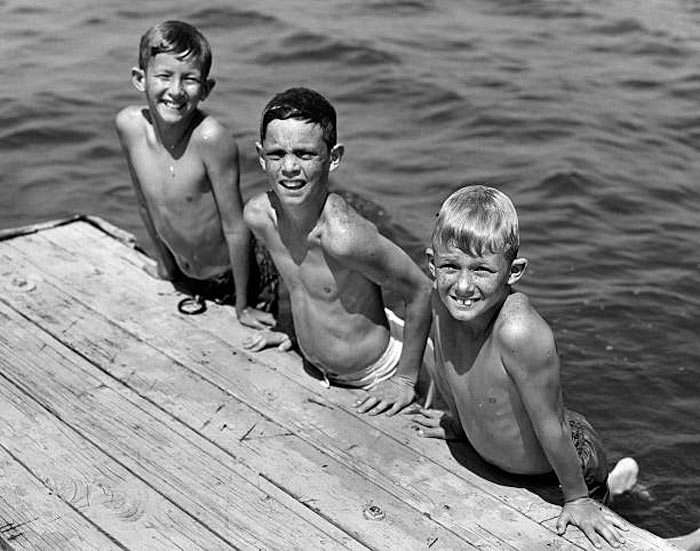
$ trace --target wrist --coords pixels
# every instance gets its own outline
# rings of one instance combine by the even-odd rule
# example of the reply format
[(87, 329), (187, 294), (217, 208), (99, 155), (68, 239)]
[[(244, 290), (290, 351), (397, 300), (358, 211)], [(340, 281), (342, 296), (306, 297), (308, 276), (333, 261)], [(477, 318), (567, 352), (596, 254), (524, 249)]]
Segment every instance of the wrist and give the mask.
[(595, 503), (596, 503), (594, 499), (588, 496), (590, 495), (586, 494), (585, 495), (581, 495), (565, 499), (565, 504), (569, 504), (580, 503), (588, 501)]

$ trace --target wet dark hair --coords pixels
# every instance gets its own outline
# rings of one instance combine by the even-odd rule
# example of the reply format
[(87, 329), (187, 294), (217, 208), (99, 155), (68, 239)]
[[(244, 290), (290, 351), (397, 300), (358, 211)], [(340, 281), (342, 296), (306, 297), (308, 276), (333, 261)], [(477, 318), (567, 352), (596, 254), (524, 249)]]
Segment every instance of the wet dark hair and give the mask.
[(274, 96), (264, 108), (260, 125), (260, 139), (262, 144), (265, 138), (267, 127), (271, 121), (278, 119), (280, 120), (295, 119), (318, 125), (322, 128), (324, 141), (330, 150), (337, 144), (337, 127), (336, 111), (324, 96), (313, 90), (301, 87), (288, 89)]
[(161, 53), (170, 53), (182, 60), (192, 59), (199, 64), (203, 79), (207, 78), (211, 67), (212, 59), (211, 48), (206, 38), (193, 26), (185, 22), (173, 20), (168, 20), (154, 26), (145, 32), (140, 41), (139, 56), (139, 68), (145, 71), (150, 59)]

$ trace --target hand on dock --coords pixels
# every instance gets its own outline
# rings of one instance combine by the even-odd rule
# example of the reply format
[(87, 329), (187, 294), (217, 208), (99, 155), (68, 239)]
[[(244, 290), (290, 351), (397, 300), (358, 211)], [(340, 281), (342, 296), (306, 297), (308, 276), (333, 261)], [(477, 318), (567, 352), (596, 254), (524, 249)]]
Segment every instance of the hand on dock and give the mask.
[(250, 306), (238, 311), (237, 309), (237, 317), (240, 324), (255, 329), (262, 329), (260, 330), (270, 329), (276, 325), (276, 321), (273, 315)]
[(257, 352), (268, 348), (276, 346), (278, 350), (284, 352), (290, 350), (292, 347), (292, 343), (290, 337), (285, 333), (267, 330), (263, 330), (255, 333), (249, 336), (243, 343), (244, 348), (253, 352)]
[(612, 548), (617, 548), (626, 541), (620, 530), (626, 531), (627, 527), (622, 520), (605, 511), (603, 507), (591, 498), (584, 497), (565, 503), (556, 525), (558, 535), (564, 535), (568, 523), (577, 526), (597, 549), (602, 547), (601, 536)]
[(395, 375), (389, 379), (378, 384), (368, 392), (368, 396), (362, 399), (357, 400), (354, 405), (359, 413), (366, 413), (370, 415), (376, 415), (386, 412), (387, 415), (392, 416), (398, 413), (413, 402), (415, 395), (414, 387), (415, 383), (403, 377)]
[(448, 412), (443, 410), (423, 408), (417, 404), (404, 413), (410, 414), (414, 423), (414, 428), (419, 436), (429, 438), (437, 438), (447, 440), (459, 440), (465, 437), (459, 421)]

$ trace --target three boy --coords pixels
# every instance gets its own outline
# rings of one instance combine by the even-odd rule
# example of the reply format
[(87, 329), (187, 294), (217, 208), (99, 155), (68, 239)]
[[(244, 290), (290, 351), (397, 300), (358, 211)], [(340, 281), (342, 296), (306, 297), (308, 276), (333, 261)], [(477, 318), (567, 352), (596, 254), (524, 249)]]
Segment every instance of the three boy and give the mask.
[[(513, 474), (540, 474), (554, 470), (561, 483), (565, 503), (556, 528), (563, 533), (569, 523), (577, 525), (597, 547), (601, 536), (614, 548), (624, 541), (622, 523), (604, 513), (591, 496), (602, 502), (634, 485), (637, 463), (624, 459), (610, 476), (599, 437), (583, 417), (563, 407), (559, 362), (551, 329), (525, 296), (511, 288), (524, 274), (528, 261), (517, 256), (519, 244), (517, 216), (509, 198), (492, 188), (473, 186), (457, 191), (441, 207), (428, 255), (434, 286), (409, 257), (337, 195), (328, 191), (329, 174), (340, 165), (345, 147), (337, 142), (336, 111), (322, 95), (306, 88), (292, 88), (275, 96), (264, 108), (257, 151), (271, 189), (243, 206), (239, 186), (238, 149), (227, 128), (198, 109), (215, 85), (208, 77), (212, 55), (207, 41), (192, 25), (167, 20), (142, 36), (138, 68), (132, 70), (133, 85), (146, 96), (147, 107), (128, 107), (117, 114), (116, 123), (146, 228), (156, 247), (157, 275), (185, 286), (194, 294), (234, 297), (240, 323), (260, 330), (245, 345), (253, 351), (276, 345), (285, 351), (292, 343), (286, 334), (270, 331), (275, 318), (253, 306), (260, 303), (260, 278), (256, 276), (248, 226), (268, 250), (289, 291), (296, 336), (304, 357), (327, 383), (369, 389), (368, 395), (355, 404), (361, 413), (393, 415), (412, 403), (432, 315), (436, 360), (433, 376), (450, 411), (422, 410), (415, 416), (422, 435), (447, 438), (466, 437), (484, 459)], [(382, 288), (398, 293), (406, 303), (405, 326), (394, 332), (382, 300)]]

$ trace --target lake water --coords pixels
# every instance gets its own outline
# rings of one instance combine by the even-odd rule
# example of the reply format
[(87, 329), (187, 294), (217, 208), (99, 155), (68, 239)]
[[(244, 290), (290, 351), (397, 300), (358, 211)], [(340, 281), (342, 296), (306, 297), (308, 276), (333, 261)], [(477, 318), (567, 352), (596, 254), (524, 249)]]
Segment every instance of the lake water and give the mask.
[(142, 101), (129, 82), (139, 39), (145, 28), (166, 18), (184, 19), (198, 26), (212, 42), (217, 87), (203, 106), (234, 129), (242, 154), (242, 185), (246, 199), (264, 187), (254, 152), (259, 112), (272, 94), (295, 84), (317, 88), (335, 104), (339, 115), (339, 137), (346, 145), (344, 164), (334, 175), (334, 185), (353, 190), (382, 205), (397, 227), (410, 228), (398, 238), (415, 257), (427, 242), (435, 214), (444, 197), (465, 183), (488, 182), (511, 195), (521, 215), (523, 253), (532, 263), (523, 286), (555, 330), (562, 359), (566, 402), (586, 415), (602, 433), (613, 459), (632, 454), (641, 465), (641, 479), (651, 496), (623, 499), (616, 509), (632, 522), (665, 536), (694, 529), (700, 522), (700, 194), (700, 6), (691, 0), (275, 0), (190, 2), (166, 1), (0, 0), (0, 229), (83, 213), (96, 214), (133, 233), (149, 249), (113, 126), (114, 114), (124, 105)]

